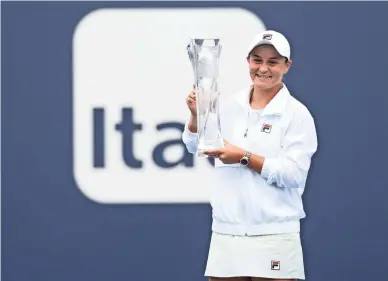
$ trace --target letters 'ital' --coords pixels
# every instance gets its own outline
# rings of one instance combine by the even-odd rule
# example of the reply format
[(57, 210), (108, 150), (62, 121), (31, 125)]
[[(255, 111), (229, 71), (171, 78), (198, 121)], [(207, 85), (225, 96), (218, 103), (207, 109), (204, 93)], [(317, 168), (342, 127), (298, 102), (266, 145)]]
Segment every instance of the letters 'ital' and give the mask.
[(192, 39), (187, 47), (188, 54), (193, 67), (196, 89), (197, 123), (198, 146), (196, 155), (199, 157), (205, 157), (203, 150), (216, 149), (223, 147), (223, 140), (221, 136), (221, 131), (219, 111), (219, 97), (218, 76), (219, 62), (222, 46), (219, 39)]

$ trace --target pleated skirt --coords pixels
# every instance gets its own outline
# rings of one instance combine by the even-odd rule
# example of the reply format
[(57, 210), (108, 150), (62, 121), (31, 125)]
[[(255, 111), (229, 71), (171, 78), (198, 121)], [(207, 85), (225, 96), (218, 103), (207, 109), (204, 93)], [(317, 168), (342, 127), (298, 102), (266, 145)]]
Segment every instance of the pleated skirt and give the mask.
[(243, 277), (241, 276), (281, 279), (305, 279), (303, 255), (300, 237), (299, 233), (278, 234), (255, 236), (236, 236), (221, 234), (213, 232), (212, 234), (205, 273), (205, 276), (210, 277)]

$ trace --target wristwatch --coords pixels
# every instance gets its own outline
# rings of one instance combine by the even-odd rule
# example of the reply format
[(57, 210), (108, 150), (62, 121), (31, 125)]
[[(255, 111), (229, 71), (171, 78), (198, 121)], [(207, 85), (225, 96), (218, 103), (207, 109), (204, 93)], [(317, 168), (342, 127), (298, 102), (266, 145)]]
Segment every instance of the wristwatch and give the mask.
[(249, 162), (249, 159), (251, 154), (252, 153), (248, 152), (240, 159), (240, 164), (244, 166), (248, 166)]

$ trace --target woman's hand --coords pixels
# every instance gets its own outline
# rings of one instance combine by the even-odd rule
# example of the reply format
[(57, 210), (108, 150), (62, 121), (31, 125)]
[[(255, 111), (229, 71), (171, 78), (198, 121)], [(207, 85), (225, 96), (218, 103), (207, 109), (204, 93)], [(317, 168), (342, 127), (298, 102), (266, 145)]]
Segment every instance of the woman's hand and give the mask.
[(186, 99), (186, 103), (190, 111), (192, 117), (196, 117), (197, 116), (196, 99), (196, 90), (194, 85), (193, 84), (193, 89), (189, 94)]
[(231, 144), (225, 140), (224, 141), (224, 148), (223, 148), (212, 150), (205, 151), (204, 154), (208, 155), (210, 157), (214, 157), (219, 159), (222, 163), (226, 164), (230, 164), (239, 163), (241, 159), (246, 153), (247, 152), (238, 147)]
[(196, 97), (196, 92), (195, 85), (193, 85), (193, 89), (192, 90), (188, 95), (186, 99), (186, 103), (190, 111), (190, 116), (188, 124), (188, 128), (190, 132), (195, 133), (197, 132), (197, 116)]

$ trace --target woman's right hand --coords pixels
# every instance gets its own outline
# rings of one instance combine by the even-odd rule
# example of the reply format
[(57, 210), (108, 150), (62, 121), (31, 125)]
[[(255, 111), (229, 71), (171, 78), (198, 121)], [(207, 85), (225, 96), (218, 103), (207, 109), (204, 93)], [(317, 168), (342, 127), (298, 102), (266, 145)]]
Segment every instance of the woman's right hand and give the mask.
[(196, 98), (196, 90), (194, 85), (193, 88), (193, 89), (189, 94), (186, 99), (186, 102), (192, 116), (192, 117), (196, 117), (197, 115)]
[(186, 99), (186, 102), (191, 114), (190, 117), (188, 124), (188, 128), (190, 132), (195, 133), (197, 132), (197, 116), (196, 97), (196, 90), (195, 85), (193, 85), (193, 89), (189, 94)]

